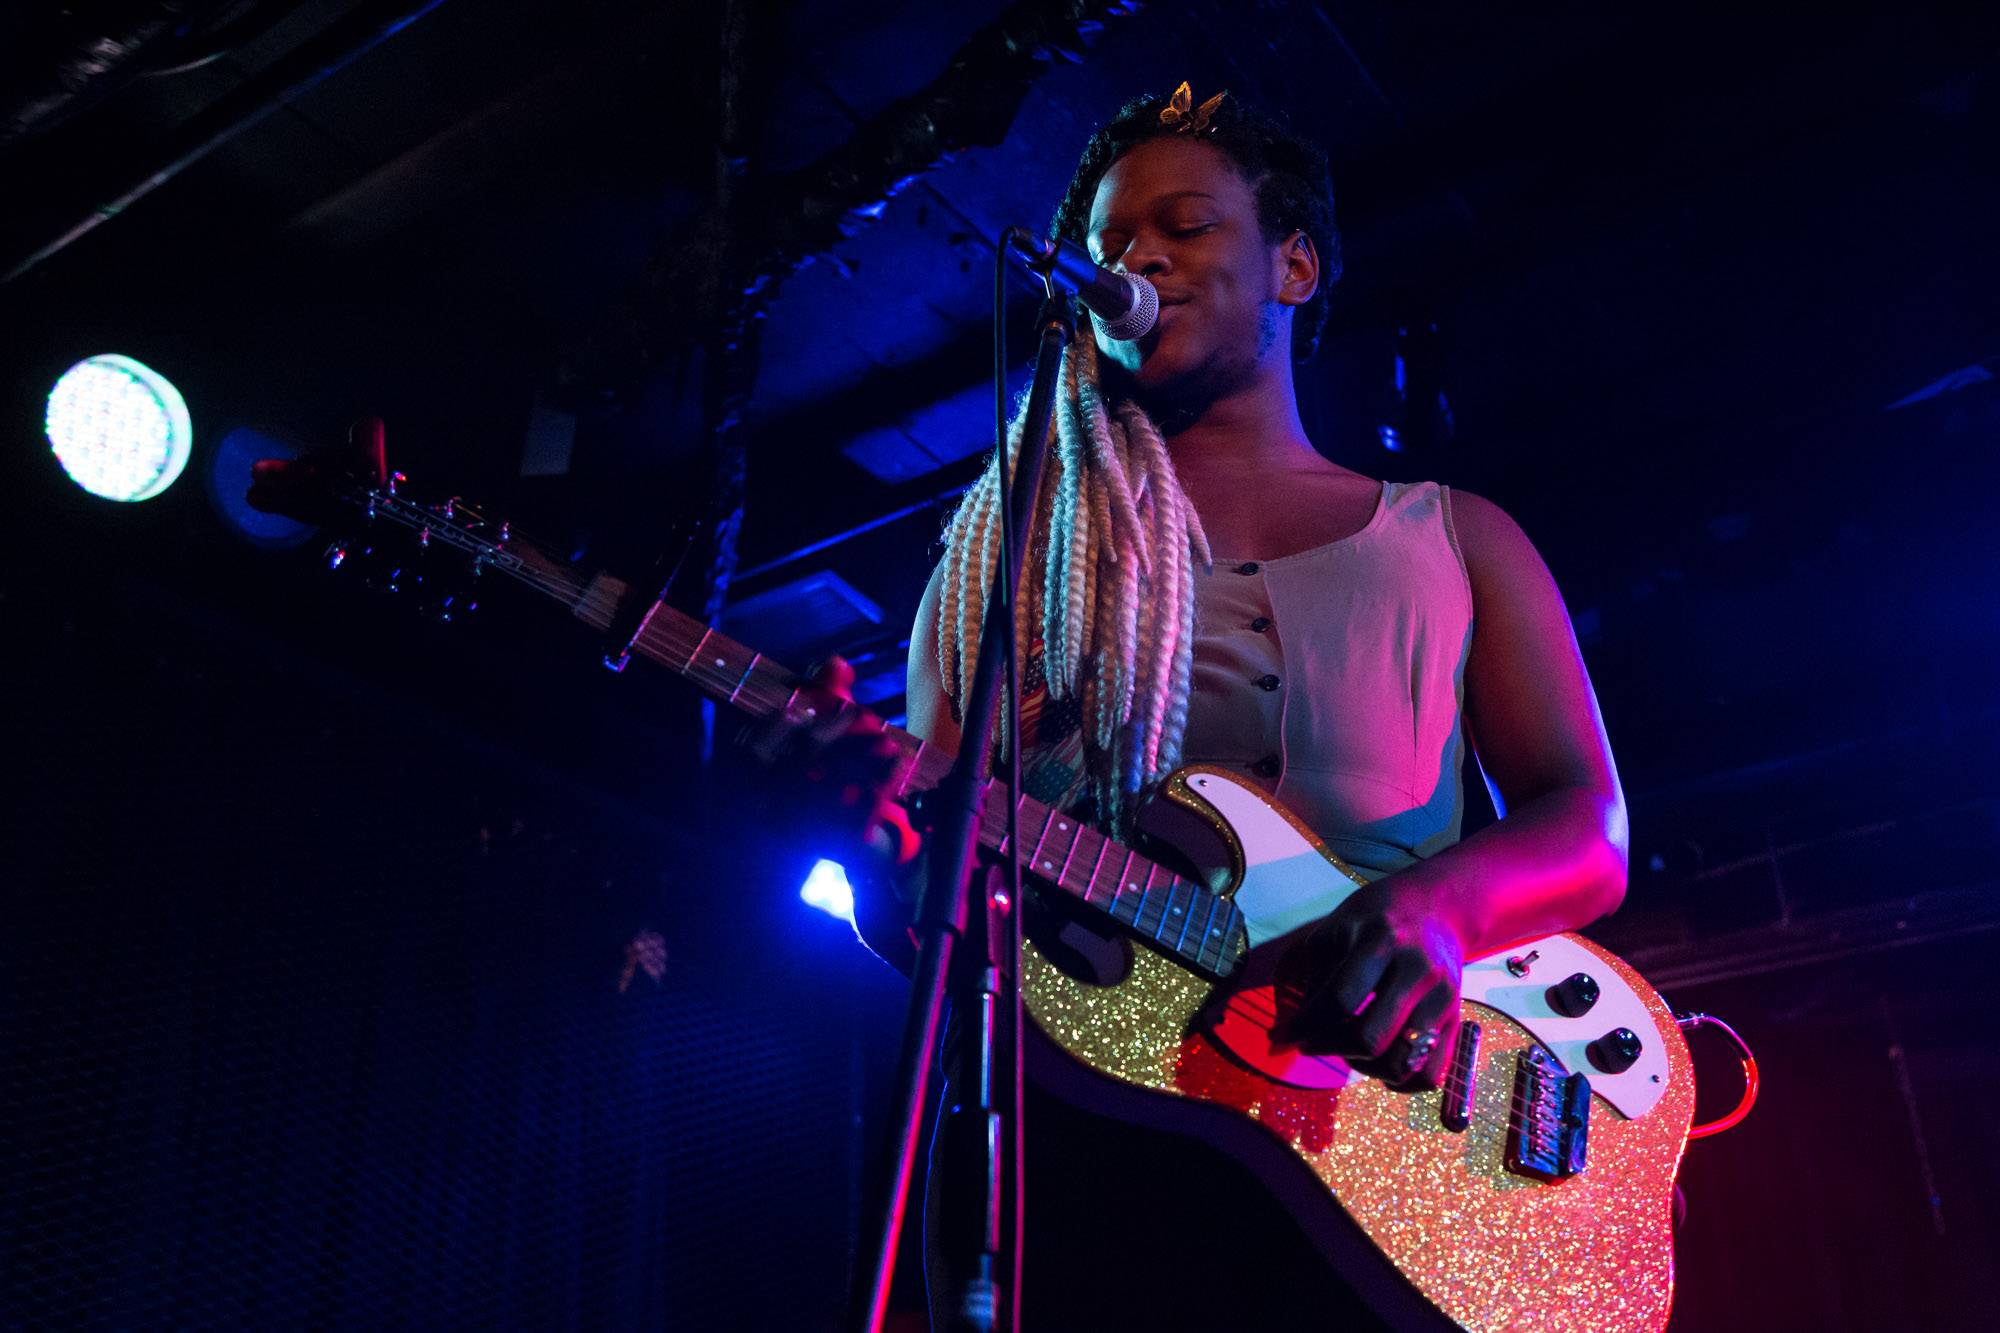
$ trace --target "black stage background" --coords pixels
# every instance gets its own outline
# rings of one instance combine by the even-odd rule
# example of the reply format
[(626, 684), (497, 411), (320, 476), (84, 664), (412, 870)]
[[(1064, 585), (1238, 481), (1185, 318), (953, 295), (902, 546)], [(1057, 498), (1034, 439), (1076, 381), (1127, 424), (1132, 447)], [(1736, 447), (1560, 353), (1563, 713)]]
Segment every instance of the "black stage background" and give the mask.
[[(97, 22), (158, 69), (201, 52), (145, 17), (22, 5), (0, 21), (0, 267), (14, 269), (131, 183), (233, 126), (170, 181), (0, 285), (8, 784), (0, 984), (0, 1327), (817, 1327), (837, 1317), (903, 984), (796, 894), (809, 855), (729, 753), (703, 767), (704, 723), (685, 692), (645, 672), (605, 673), (587, 631), (518, 597), (445, 627), (318, 565), (324, 535), (285, 549), (246, 540), (218, 503), (242, 478), (215, 471), (232, 428), (307, 445), (374, 411), (418, 493), (480, 495), (592, 566), (642, 570), (670, 513), (742, 503), (731, 603), (743, 634), (792, 662), (846, 651), (897, 714), (906, 631), (944, 514), (980, 461), (990, 233), (1045, 218), (1089, 127), (1129, 95), (1188, 80), (1282, 106), (1330, 146), (1349, 259), (1325, 348), (1300, 379), (1309, 428), (1335, 460), (1373, 475), (1433, 477), (1495, 498), (1537, 539), (1571, 605), (1618, 753), (1635, 823), (1627, 907), (1594, 930), (1683, 1007), (1726, 1016), (1758, 1049), (1765, 1099), (1741, 1128), (1688, 1150), (1676, 1329), (1941, 1329), (1991, 1326), (2000, 1175), (1989, 1123), (2000, 1089), (1990, 952), (2000, 911), (1995, 484), (2000, 482), (2000, 190), (1993, 23), (1965, 8), (1494, 15), (1482, 7), (1199, 3), (1096, 14), (1102, 29), (1027, 72), (990, 59), (981, 26), (1000, 16), (1061, 47), (1065, 5), (667, 7), (452, 0), (370, 46), (391, 5), (182, 5), (246, 23), (199, 69), (151, 78), (117, 67), (69, 103), (41, 95)], [(181, 384), (197, 428), (188, 474), (157, 500), (117, 506), (71, 487), (41, 439), (42, 401), (65, 366), (105, 350), (134, 354)], [(901, 122), (967, 50), (983, 80), (975, 126), (947, 144)], [(780, 240), (808, 265), (772, 276), (741, 335), (711, 274), (749, 273)], [(1700, 1035), (1705, 1115), (1734, 1101), (1733, 1058)], [(352, 61), (279, 97), (286, 60)], [(650, 937), (666, 955), (658, 979), (627, 960)], [(890, 196), (886, 142), (916, 180)], [(813, 177), (847, 150), (871, 170)]]

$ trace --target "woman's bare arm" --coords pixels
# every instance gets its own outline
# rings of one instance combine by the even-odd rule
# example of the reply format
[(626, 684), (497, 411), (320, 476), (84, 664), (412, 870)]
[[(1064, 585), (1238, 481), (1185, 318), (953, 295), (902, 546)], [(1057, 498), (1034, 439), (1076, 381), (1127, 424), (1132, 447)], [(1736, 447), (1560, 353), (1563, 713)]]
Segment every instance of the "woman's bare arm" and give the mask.
[(906, 673), (906, 698), (907, 730), (929, 745), (950, 754), (956, 754), (961, 732), (954, 718), (940, 672), (937, 652), (938, 608), (942, 578), (942, 564), (932, 574), (919, 606), (912, 630)]
[(1353, 893), (1286, 958), (1303, 996), (1279, 1032), (1307, 1049), (1340, 1053), (1390, 1082), (1413, 1088), (1439, 1086), (1457, 1034), (1463, 963), (1523, 939), (1581, 926), (1615, 908), (1626, 888), (1627, 814), (1604, 728), (1566, 609), (1544, 562), (1517, 525), (1489, 501), (1457, 492), (1453, 514), (1472, 588), (1475, 628), (1466, 673), (1464, 722), (1506, 817), (1478, 834)]
[(1432, 885), (1440, 904), (1452, 915), (1469, 957), (1481, 956), (1519, 940), (1585, 925), (1617, 908), (1626, 888), (1628, 828), (1624, 800), (1605, 729), (1565, 605), (1545, 564), (1519, 526), (1491, 501), (1454, 491), (1453, 515), (1472, 583), (1475, 616), (1473, 640), (1465, 675), (1464, 725), (1503, 819), (1404, 873)]

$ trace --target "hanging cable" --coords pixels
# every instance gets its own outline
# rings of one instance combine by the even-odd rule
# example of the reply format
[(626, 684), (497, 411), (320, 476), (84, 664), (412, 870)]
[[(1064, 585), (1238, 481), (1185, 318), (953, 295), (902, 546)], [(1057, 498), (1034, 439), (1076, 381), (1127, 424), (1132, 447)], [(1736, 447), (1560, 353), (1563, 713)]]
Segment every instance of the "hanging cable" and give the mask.
[(1744, 1081), (1744, 1088), (1739, 1102), (1731, 1112), (1717, 1119), (1693, 1126), (1688, 1133), (1689, 1140), (1707, 1137), (1728, 1130), (1743, 1120), (1757, 1101), (1759, 1086), (1759, 1075), (1754, 1053), (1740, 1035), (1725, 1021), (1703, 1013), (1676, 1014), (1676, 1021), (1684, 1032), (1705, 1025), (1711, 1025), (1721, 1029), (1740, 1049)]

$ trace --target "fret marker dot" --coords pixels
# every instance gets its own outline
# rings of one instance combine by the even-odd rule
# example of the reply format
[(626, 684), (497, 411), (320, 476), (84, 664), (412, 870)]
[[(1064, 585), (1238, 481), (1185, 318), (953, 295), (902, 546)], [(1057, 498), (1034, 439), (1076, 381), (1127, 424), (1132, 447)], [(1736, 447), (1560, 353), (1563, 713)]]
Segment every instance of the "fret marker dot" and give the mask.
[(722, 667), (726, 665), (726, 659), (719, 657), (714, 659), (716, 667)]
[(1179, 907), (1175, 907), (1171, 909), (1173, 915), (1181, 915), (1183, 909)]
[(1131, 883), (1128, 883), (1127, 888), (1130, 890), (1137, 890), (1139, 886), (1135, 881)]
[(1064, 822), (1058, 822), (1057, 828), (1062, 831), (1068, 831), (1069, 825)]
[(1053, 869), (1053, 863), (1045, 860), (1042, 864), (1044, 869)]

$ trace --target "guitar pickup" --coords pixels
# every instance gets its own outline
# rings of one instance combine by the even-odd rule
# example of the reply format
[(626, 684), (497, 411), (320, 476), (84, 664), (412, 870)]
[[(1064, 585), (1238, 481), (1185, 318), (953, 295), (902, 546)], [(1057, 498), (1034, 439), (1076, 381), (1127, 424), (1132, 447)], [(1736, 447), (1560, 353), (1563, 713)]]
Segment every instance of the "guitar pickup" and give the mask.
[(1482, 1028), (1476, 1022), (1464, 1021), (1461, 1026), (1453, 1057), (1444, 1082), (1440, 1107), (1440, 1119), (1443, 1126), (1454, 1133), (1462, 1133), (1469, 1127)]
[(1505, 1159), (1508, 1171), (1551, 1182), (1579, 1174), (1587, 1164), (1587, 1134), (1591, 1089), (1587, 1076), (1570, 1073), (1539, 1047), (1526, 1049), (1518, 1056)]

